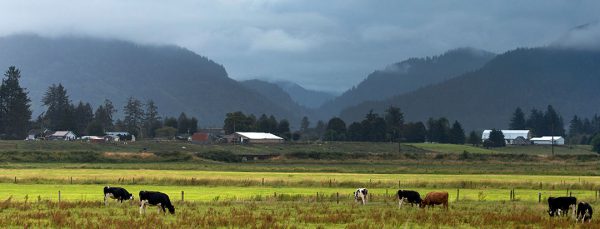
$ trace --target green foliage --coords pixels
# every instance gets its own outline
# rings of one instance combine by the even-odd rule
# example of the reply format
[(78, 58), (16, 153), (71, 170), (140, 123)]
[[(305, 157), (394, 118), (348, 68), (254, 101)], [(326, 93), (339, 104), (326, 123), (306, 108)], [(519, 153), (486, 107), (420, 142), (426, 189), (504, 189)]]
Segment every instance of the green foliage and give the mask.
[(421, 122), (414, 122), (416, 123), (411, 122), (403, 126), (403, 134), (402, 134), (404, 137), (406, 142), (414, 143), (425, 142), (427, 137), (428, 132), (427, 131), (425, 125)]
[(135, 136), (139, 138), (143, 138), (146, 136), (140, 136), (140, 134), (144, 134), (142, 132), (144, 118), (145, 116), (142, 102), (130, 96), (127, 102), (123, 109), (124, 114), (123, 123), (126, 131)]
[(494, 129), (492, 129), (489, 136), (489, 140), (488, 138), (484, 143), (484, 147), (502, 147), (506, 146), (506, 142), (503, 134), (502, 131)]
[(473, 146), (479, 146), (481, 143), (481, 136), (474, 131), (471, 131), (468, 138), (468, 143), (472, 145)]
[(242, 161), (242, 157), (233, 153), (229, 151), (207, 151), (209, 152), (199, 153), (196, 154), (197, 156), (211, 160), (225, 162), (232, 163), (236, 162), (240, 162)]
[(464, 131), (461, 125), (458, 121), (454, 121), (453, 125), (449, 132), (449, 143), (454, 144), (464, 144), (466, 140)]
[(74, 130), (75, 126), (74, 119), (74, 107), (71, 103), (66, 89), (60, 84), (56, 85), (54, 84), (48, 88), (42, 100), (43, 104), (47, 109), (44, 115), (44, 121), (45, 125), (43, 126), (52, 130)]
[(163, 138), (172, 139), (176, 136), (177, 132), (177, 129), (173, 127), (169, 126), (164, 126), (166, 127), (159, 128), (155, 130), (155, 136), (159, 138)]
[(342, 141), (346, 139), (346, 134), (347, 131), (345, 122), (341, 119), (337, 117), (333, 117), (335, 118), (330, 119), (328, 123), (324, 134), (324, 138), (325, 140), (334, 141)]
[(512, 130), (522, 130), (526, 129), (526, 124), (525, 115), (523, 112), (520, 107), (517, 107), (511, 119), (510, 120), (509, 128)]
[(437, 119), (431, 118), (427, 121), (427, 129), (428, 131), (427, 140), (431, 142), (442, 143), (448, 143), (449, 141), (449, 121), (445, 118), (441, 118)]
[(598, 134), (591, 140), (591, 144), (593, 148), (591, 149), (595, 152), (599, 154), (600, 154), (600, 134)]
[(19, 81), (21, 76), (18, 68), (11, 66), (5, 73), (0, 86), (0, 138), (5, 139), (24, 139), (29, 128), (29, 120), (31, 119), (30, 100), (25, 89), (20, 86)]

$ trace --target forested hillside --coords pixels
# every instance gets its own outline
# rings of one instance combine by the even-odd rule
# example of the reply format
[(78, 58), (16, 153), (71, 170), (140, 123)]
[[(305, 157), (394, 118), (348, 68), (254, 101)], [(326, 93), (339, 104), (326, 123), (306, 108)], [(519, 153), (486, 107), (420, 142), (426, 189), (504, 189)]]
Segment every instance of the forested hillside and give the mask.
[(49, 86), (60, 83), (65, 86), (74, 102), (81, 100), (89, 102), (95, 107), (108, 98), (119, 108), (124, 105), (128, 97), (132, 96), (142, 100), (151, 99), (155, 101), (161, 115), (175, 116), (182, 112), (198, 117), (200, 126), (221, 126), (226, 113), (238, 110), (259, 115), (263, 113), (271, 114), (294, 121), (301, 118), (267, 99), (258, 93), (243, 86), (238, 82), (229, 78), (224, 67), (207, 58), (183, 48), (172, 46), (161, 46), (141, 45), (122, 41), (75, 37), (47, 38), (31, 35), (19, 35), (0, 38), (0, 67), (7, 69), (11, 64), (20, 69), (22, 85), (28, 89), (35, 117), (45, 110), (41, 105), (41, 98)]
[(598, 87), (600, 83), (600, 51), (579, 50), (581, 49), (550, 48), (538, 48), (518, 49), (510, 51), (496, 57), (479, 70), (462, 75), (439, 84), (430, 86), (402, 95), (397, 96), (381, 101), (364, 103), (344, 110), (341, 115), (346, 121), (359, 120), (372, 109), (379, 113), (391, 105), (400, 107), (408, 120), (424, 120), (430, 117), (446, 117), (452, 120), (456, 119), (461, 120), (466, 129), (506, 128), (509, 122), (509, 118), (516, 107), (521, 107), (526, 113), (533, 108), (544, 109), (550, 103), (566, 120), (576, 114), (582, 116), (591, 116), (596, 113), (600, 113), (600, 91)]

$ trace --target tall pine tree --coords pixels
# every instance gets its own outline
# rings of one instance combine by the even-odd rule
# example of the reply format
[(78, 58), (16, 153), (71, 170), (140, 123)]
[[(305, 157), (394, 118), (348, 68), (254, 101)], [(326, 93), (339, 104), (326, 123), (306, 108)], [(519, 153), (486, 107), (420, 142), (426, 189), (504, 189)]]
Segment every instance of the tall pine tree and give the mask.
[(20, 71), (15, 66), (11, 66), (4, 75), (5, 76), (0, 87), (0, 134), (3, 139), (22, 139), (26, 136), (29, 126), (31, 117), (30, 100), (26, 91), (19, 85)]
[(517, 107), (515, 111), (512, 116), (511, 120), (510, 121), (509, 128), (513, 130), (522, 130), (526, 129), (526, 121), (524, 112), (522, 111), (520, 107)]

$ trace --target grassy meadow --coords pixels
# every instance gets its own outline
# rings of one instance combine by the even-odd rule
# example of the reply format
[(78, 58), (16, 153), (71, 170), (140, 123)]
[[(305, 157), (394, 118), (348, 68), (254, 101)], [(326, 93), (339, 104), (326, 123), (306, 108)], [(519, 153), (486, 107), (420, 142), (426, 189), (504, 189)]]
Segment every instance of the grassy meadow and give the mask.
[[(596, 207), (600, 186), (600, 158), (586, 146), (557, 146), (553, 156), (548, 146), (514, 146), (492, 149), (461, 145), (418, 143), (403, 143), (399, 153), (397, 143), (353, 143), (341, 142), (297, 143), (277, 145), (197, 145), (184, 142), (141, 141), (127, 144), (96, 144), (83, 142), (34, 141), (0, 141), (0, 227), (5, 228), (94, 228), (101, 225), (116, 228), (240, 228), (509, 228), (520, 227), (531, 228), (600, 227), (599, 223), (576, 225), (570, 218), (548, 218), (546, 197), (572, 195)], [(147, 215), (139, 216), (137, 202), (119, 204), (112, 200), (108, 206), (103, 206), (102, 188), (107, 185), (125, 187), (137, 197), (139, 190), (153, 190), (168, 193), (177, 210), (176, 215), (163, 216), (156, 213), (156, 207), (149, 207)], [(394, 194), (399, 188), (415, 190), (423, 194), (437, 190), (449, 191), (450, 210), (407, 208), (399, 209)], [(369, 204), (361, 206), (354, 203), (352, 193), (357, 187), (368, 187), (371, 195)], [(514, 200), (509, 196), (514, 189)]]

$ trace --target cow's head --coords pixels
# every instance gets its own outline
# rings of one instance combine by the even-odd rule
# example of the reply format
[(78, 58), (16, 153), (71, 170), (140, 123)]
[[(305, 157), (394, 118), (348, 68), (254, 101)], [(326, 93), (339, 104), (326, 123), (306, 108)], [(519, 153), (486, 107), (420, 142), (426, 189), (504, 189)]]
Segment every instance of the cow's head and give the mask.
[(419, 205), (420, 208), (424, 208), (427, 204), (425, 200), (421, 200), (420, 204)]

